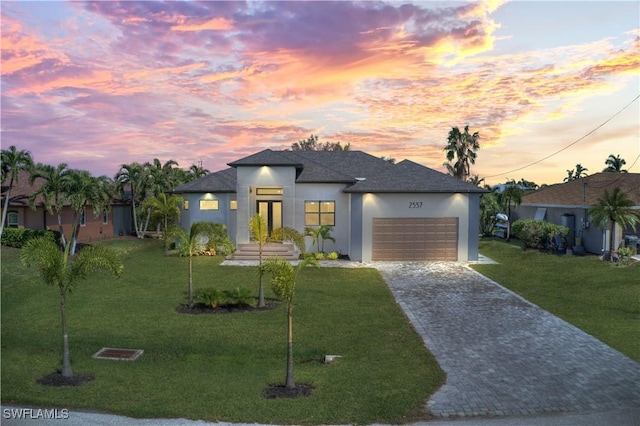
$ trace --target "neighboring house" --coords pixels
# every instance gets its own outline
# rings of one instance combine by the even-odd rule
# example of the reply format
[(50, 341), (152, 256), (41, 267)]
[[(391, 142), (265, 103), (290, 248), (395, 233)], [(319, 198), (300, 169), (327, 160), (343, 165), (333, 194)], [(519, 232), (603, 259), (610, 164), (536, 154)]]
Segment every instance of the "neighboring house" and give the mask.
[[(514, 219), (521, 219), (534, 218), (569, 227), (570, 231), (568, 242), (569, 247), (583, 246), (585, 251), (596, 254), (609, 250), (609, 236), (610, 228), (603, 230), (597, 224), (591, 223), (588, 212), (589, 208), (596, 204), (606, 190), (610, 193), (618, 186), (635, 204), (635, 209), (640, 209), (640, 174), (634, 173), (598, 173), (568, 182), (549, 186), (523, 196), (521, 205), (514, 211)], [(616, 224), (614, 239), (615, 248), (619, 246), (627, 235), (640, 236), (640, 225), (633, 229), (622, 229)]]
[[(21, 171), (18, 180), (11, 189), (9, 205), (7, 215), (6, 227), (37, 229), (43, 229), (58, 230), (57, 214), (54, 209), (53, 214), (49, 214), (44, 207), (44, 199), (40, 196), (35, 199), (35, 211), (29, 207), (29, 198), (31, 194), (40, 188), (44, 181), (38, 177), (31, 186), (29, 182), (29, 176), (27, 172)], [(131, 205), (117, 200), (113, 200), (110, 211), (103, 211), (96, 218), (91, 207), (86, 209), (81, 220), (81, 227), (78, 242), (84, 242), (132, 233)], [(66, 237), (70, 236), (73, 211), (69, 205), (64, 205), (61, 217)], [(8, 181), (4, 181), (1, 188), (2, 192), (0, 210), (4, 208), (5, 197), (8, 186)]]
[(268, 149), (230, 163), (231, 168), (214, 173), (174, 189), (185, 199), (180, 224), (187, 229), (196, 221), (218, 222), (226, 225), (229, 235), (240, 248), (251, 244), (248, 223), (254, 214), (259, 213), (265, 218), (269, 228), (290, 227), (302, 231), (307, 227), (329, 225), (337, 242), (325, 241), (324, 251), (336, 251), (358, 261), (399, 260), (429, 260), (468, 261), (478, 259), (479, 221), (479, 197), (485, 190), (452, 177), (407, 160), (394, 164), (360, 151), (273, 151)]

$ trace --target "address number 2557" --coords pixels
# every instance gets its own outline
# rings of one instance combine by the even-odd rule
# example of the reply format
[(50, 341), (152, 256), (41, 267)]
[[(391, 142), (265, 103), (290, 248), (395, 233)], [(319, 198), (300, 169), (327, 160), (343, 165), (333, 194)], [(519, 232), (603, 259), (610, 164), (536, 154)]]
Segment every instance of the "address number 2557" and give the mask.
[(423, 204), (423, 202), (421, 201), (412, 201), (408, 203), (408, 208), (413, 209), (422, 208)]

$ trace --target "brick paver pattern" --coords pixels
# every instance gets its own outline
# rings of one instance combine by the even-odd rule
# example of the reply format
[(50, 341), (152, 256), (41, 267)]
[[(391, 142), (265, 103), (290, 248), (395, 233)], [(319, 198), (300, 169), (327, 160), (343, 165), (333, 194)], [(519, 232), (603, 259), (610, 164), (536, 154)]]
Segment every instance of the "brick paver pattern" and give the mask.
[(543, 413), (605, 410), (640, 406), (640, 364), (584, 332), (527, 301), (461, 263), (383, 263), (375, 262), (374, 266), (380, 271), (396, 299), (447, 375), (447, 383), (428, 400), (427, 408), (434, 416), (480, 416), (527, 415)]

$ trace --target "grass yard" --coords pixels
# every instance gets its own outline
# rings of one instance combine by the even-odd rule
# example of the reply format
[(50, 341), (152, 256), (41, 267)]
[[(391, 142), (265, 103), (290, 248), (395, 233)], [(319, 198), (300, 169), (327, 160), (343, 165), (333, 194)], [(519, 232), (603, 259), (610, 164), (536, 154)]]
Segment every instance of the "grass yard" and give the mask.
[(630, 266), (615, 266), (601, 261), (595, 256), (560, 256), (547, 254), (532, 250), (524, 251), (518, 242), (507, 243), (502, 240), (491, 240), (487, 239), (480, 242), (480, 253), (500, 263), (496, 265), (485, 264), (472, 266), (473, 268), (546, 310), (571, 323), (633, 359), (640, 362), (640, 262)]
[[(35, 270), (19, 265), (19, 250), (2, 248), (2, 348), (1, 397), (3, 404), (22, 404), (45, 407), (88, 409), (142, 418), (182, 418), (232, 422), (295, 424), (349, 424), (400, 423), (425, 418), (424, 402), (445, 380), (444, 374), (398, 306), (376, 270), (366, 269), (311, 269), (301, 272), (296, 293), (293, 325), (296, 382), (313, 384), (315, 393), (309, 398), (266, 400), (260, 394), (269, 383), (284, 383), (286, 344), (286, 313), (284, 304), (273, 310), (211, 315), (187, 315), (174, 312), (177, 305), (185, 302), (187, 285), (187, 259), (164, 256), (160, 242), (150, 240), (120, 239), (104, 242), (119, 251), (126, 267), (120, 280), (100, 275), (80, 284), (68, 298), (71, 359), (75, 373), (96, 375), (95, 380), (81, 387), (58, 388), (39, 385), (35, 381), (61, 367), (60, 311), (58, 290), (44, 285)], [(194, 285), (196, 289), (215, 285), (222, 289), (244, 286), (257, 292), (256, 267), (220, 267), (221, 258), (202, 256), (194, 260)], [(104, 346), (143, 349), (145, 354), (133, 362), (92, 359), (92, 355)], [(324, 354), (339, 354), (345, 357), (332, 364), (322, 364)], [(606, 269), (611, 274), (626, 273), (622, 270)], [(274, 298), (267, 284), (267, 298)]]

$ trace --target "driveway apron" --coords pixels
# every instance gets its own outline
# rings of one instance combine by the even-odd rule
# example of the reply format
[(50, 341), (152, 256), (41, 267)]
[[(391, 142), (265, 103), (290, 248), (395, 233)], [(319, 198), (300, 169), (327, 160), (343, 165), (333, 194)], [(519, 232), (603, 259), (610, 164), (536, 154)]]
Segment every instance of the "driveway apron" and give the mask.
[(427, 409), (435, 416), (529, 415), (542, 413), (607, 410), (640, 406), (640, 364), (573, 326), (531, 303), (461, 263), (393, 263), (375, 263), (396, 299), (447, 375), (447, 383), (428, 400)]

